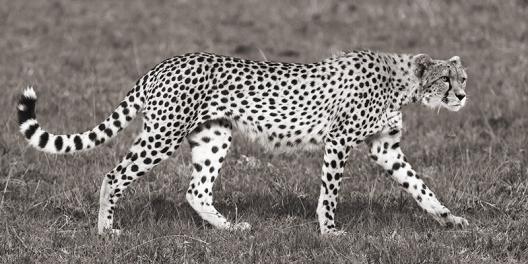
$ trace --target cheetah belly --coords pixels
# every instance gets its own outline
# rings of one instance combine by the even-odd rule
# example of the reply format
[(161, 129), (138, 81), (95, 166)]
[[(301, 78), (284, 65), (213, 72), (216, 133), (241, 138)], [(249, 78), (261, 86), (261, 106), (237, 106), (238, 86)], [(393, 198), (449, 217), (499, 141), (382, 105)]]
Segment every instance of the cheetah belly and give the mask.
[(324, 140), (326, 127), (323, 123), (311, 126), (296, 126), (295, 129), (281, 129), (272, 127), (268, 129), (257, 124), (251, 124), (239, 120), (234, 122), (239, 131), (247, 137), (261, 145), (268, 151), (278, 153), (287, 153), (299, 150), (305, 150), (312, 151), (319, 150), (323, 144)]

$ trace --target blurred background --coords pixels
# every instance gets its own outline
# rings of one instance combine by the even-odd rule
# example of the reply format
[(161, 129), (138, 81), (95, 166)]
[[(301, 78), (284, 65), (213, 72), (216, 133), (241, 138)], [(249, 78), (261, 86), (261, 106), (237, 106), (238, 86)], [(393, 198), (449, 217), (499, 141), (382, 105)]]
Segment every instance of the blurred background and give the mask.
[[(318, 1), (240, 0), (218, 1), (166, 0), (18, 1), (0, 0), (0, 129), (0, 224), (0, 262), (54, 262), (69, 261), (94, 263), (99, 258), (107, 261), (180, 262), (333, 262), (337, 263), (364, 262), (402, 263), (467, 261), (477, 263), (519, 263), (528, 258), (527, 216), (528, 160), (528, 0), (415, 1)], [(52, 132), (63, 133), (81, 131), (92, 127), (107, 116), (140, 76), (165, 58), (189, 52), (204, 51), (250, 59), (295, 62), (315, 62), (342, 50), (364, 49), (400, 53), (427, 53), (438, 60), (460, 55), (469, 75), (467, 84), (468, 104), (460, 112), (430, 111), (421, 106), (410, 106), (404, 112), (405, 133), (402, 145), (414, 167), (425, 176), (435, 192), (456, 214), (464, 216), (473, 224), (467, 231), (444, 231), (430, 219), (367, 159), (364, 146), (351, 155), (337, 214), (338, 222), (350, 235), (335, 241), (327, 241), (318, 236), (315, 218), (321, 157), (320, 153), (299, 153), (289, 156), (271, 155), (243, 137), (237, 137), (216, 188), (217, 205), (231, 220), (239, 217), (255, 225), (251, 235), (223, 233), (205, 226), (185, 203), (184, 194), (190, 173), (188, 149), (185, 145), (172, 161), (161, 165), (132, 188), (120, 202), (117, 218), (123, 230), (130, 230), (118, 242), (102, 240), (94, 234), (100, 181), (126, 151), (141, 123), (136, 122), (116, 140), (94, 151), (73, 156), (46, 155), (28, 148), (18, 132), (15, 107), (20, 91), (27, 85), (34, 85), (40, 99), (37, 110), (40, 123)]]

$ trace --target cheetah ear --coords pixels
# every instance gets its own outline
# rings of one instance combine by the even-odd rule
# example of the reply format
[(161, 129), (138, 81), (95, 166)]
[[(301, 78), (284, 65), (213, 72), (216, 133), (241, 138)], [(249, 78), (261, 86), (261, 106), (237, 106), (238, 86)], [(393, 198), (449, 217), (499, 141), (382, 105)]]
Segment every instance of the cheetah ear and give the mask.
[(447, 61), (455, 63), (455, 65), (457, 65), (461, 66), (461, 60), (459, 56), (454, 56)]
[(417, 55), (416, 55), (412, 58), (414, 71), (413, 69), (413, 71), (418, 78), (422, 78), (426, 68), (430, 66), (432, 64), (432, 60), (430, 56), (426, 54), (419, 54)]

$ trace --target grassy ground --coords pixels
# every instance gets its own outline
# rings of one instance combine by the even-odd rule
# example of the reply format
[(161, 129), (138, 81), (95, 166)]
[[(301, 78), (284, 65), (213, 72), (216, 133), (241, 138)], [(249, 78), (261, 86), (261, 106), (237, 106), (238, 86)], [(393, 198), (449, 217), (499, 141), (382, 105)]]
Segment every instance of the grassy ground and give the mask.
[[(528, 3), (524, 1), (278, 1), (167, 1), (62, 1), (0, 0), (0, 193), (0, 263), (107, 263), (111, 262), (168, 263), (356, 263), (524, 263), (528, 258), (528, 70)], [(161, 165), (128, 191), (117, 210), (117, 223), (125, 232), (120, 238), (102, 238), (95, 234), (99, 188), (102, 175), (112, 168), (127, 149), (140, 125), (137, 121), (116, 140), (91, 152), (70, 156), (45, 155), (27, 147), (17, 132), (15, 103), (22, 87), (35, 84), (41, 100), (37, 108), (41, 123), (51, 131), (64, 133), (85, 130), (106, 117), (141, 74), (164, 58), (192, 51), (207, 51), (256, 59), (308, 62), (327, 57), (337, 50), (355, 48), (414, 53), (425, 52), (440, 59), (460, 55), (469, 73), (467, 107), (458, 113), (426, 111), (423, 107), (411, 106), (404, 113), (406, 132), (402, 145), (409, 159), (441, 199), (455, 213), (466, 217), (472, 223), (466, 231), (442, 229), (373, 164), (368, 161), (364, 146), (353, 153), (348, 164), (337, 213), (339, 225), (348, 232), (347, 236), (327, 240), (318, 235), (315, 213), (322, 153), (301, 153), (289, 156), (272, 156), (242, 137), (236, 137), (216, 188), (216, 204), (227, 217), (250, 222), (254, 228), (249, 233), (233, 233), (215, 230), (204, 224), (185, 202), (184, 195), (190, 173), (188, 146), (183, 147), (172, 160)]]

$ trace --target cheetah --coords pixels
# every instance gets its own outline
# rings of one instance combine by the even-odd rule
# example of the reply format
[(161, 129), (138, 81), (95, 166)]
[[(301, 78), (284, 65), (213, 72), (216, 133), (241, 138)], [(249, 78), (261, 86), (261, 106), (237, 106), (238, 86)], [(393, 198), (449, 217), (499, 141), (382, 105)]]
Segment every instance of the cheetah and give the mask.
[(363, 142), (369, 145), (371, 159), (383, 168), (392, 179), (416, 200), (417, 204), (443, 226), (468, 226), (467, 219), (453, 215), (441, 202), (413, 169), (401, 150), (402, 119), (401, 108), (414, 102), (433, 108), (446, 108), (452, 111), (459, 111), (467, 101), (465, 90), (467, 75), (458, 56), (445, 60), (436, 60), (425, 54), (414, 55), (385, 53), (363, 50), (350, 52), (308, 64), (256, 61), (207, 53), (191, 53), (164, 60), (141, 77), (109, 117), (92, 129), (81, 133), (60, 135), (53, 134), (43, 129), (36, 119), (35, 108), (37, 97), (33, 88), (29, 87), (23, 91), (18, 106), (19, 130), (32, 147), (49, 153), (66, 154), (91, 149), (110, 140), (141, 111), (143, 118), (142, 131), (117, 166), (105, 175), (100, 191), (100, 206), (98, 216), (98, 234), (118, 232), (113, 226), (115, 205), (129, 186), (161, 162), (169, 158), (186, 138), (192, 151), (192, 179), (187, 190), (186, 199), (192, 208), (206, 221), (216, 228), (235, 230), (251, 228), (247, 222), (231, 223), (213, 206), (213, 187), (232, 141), (233, 126), (269, 150), (281, 152), (304, 149), (324, 149), (320, 191), (316, 212), (321, 234), (339, 235), (346, 233), (335, 226), (335, 212), (345, 164), (350, 151)]

